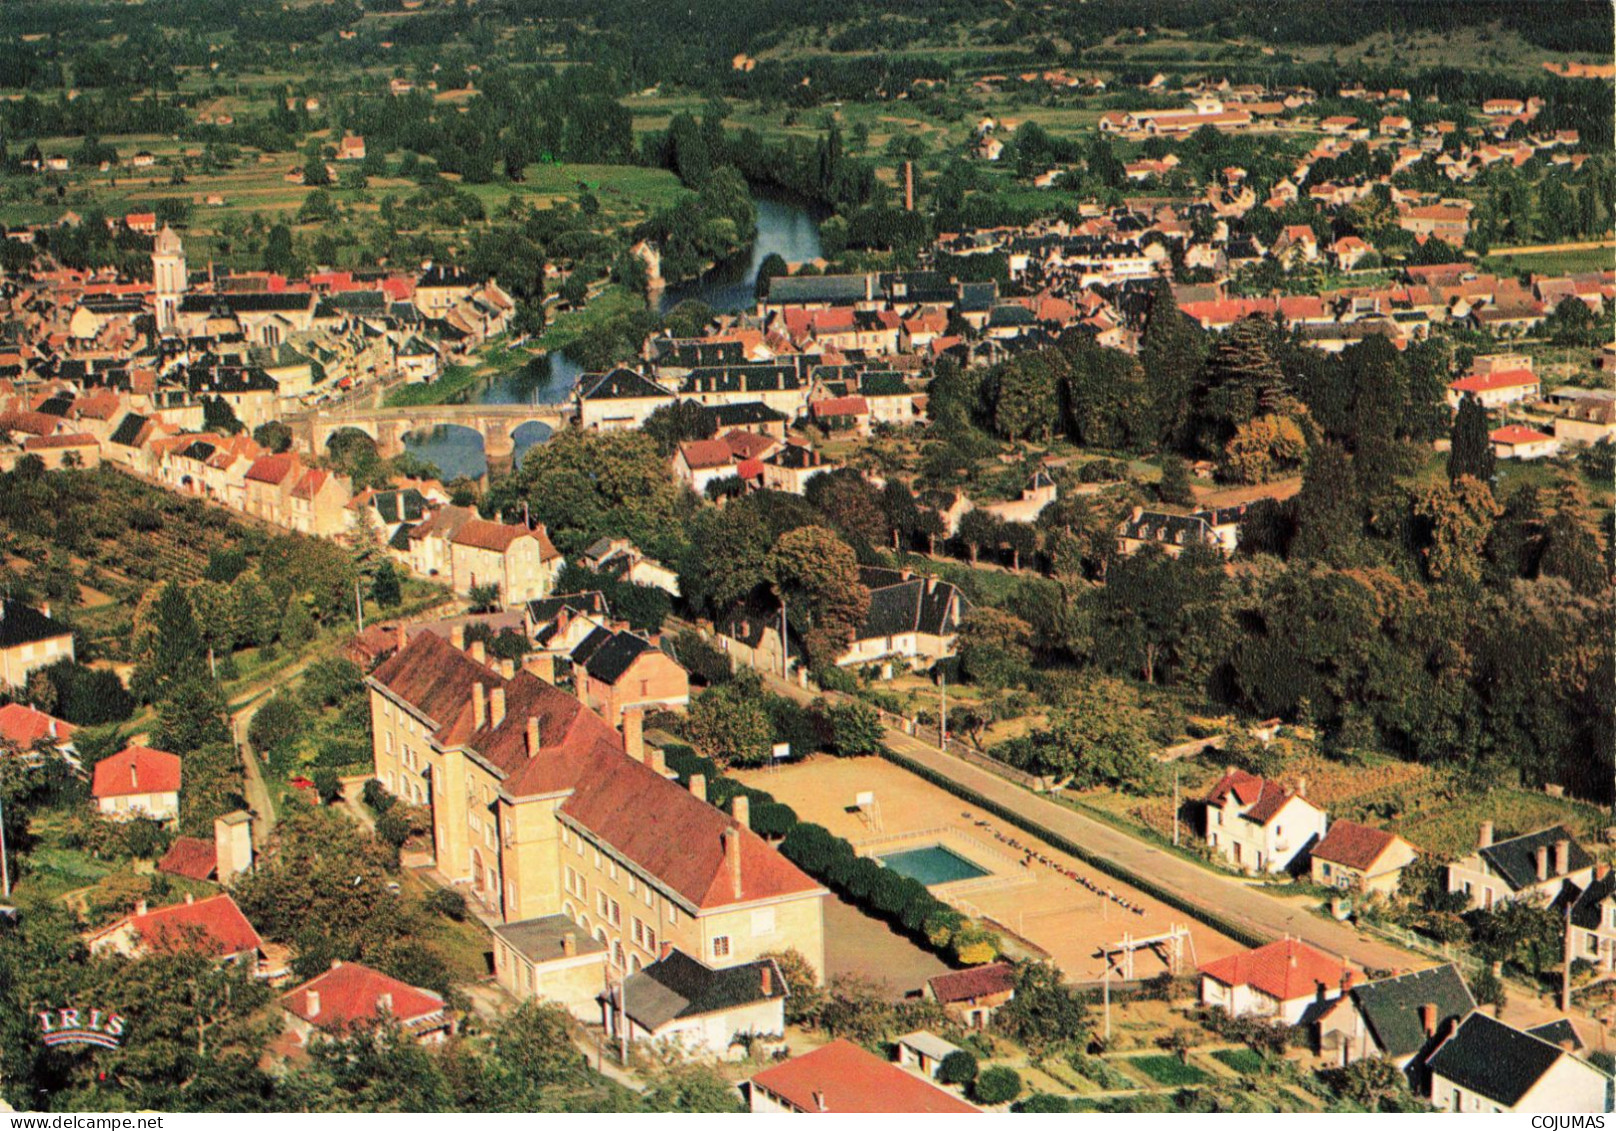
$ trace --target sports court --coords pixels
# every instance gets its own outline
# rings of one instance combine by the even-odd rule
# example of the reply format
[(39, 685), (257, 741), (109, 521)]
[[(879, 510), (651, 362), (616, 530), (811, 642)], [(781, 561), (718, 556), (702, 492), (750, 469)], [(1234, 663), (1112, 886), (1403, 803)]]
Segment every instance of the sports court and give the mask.
[(1161, 973), (1177, 951), (1180, 972), (1242, 949), (1238, 944), (1176, 910), (1066, 854), (895, 765), (878, 758), (841, 759), (821, 755), (776, 769), (749, 771), (735, 776), (792, 806), (801, 817), (849, 840), (858, 851), (924, 883), (940, 898), (1018, 938), (1029, 949), (1054, 961), (1072, 982), (1101, 981), (1106, 970), (1101, 948), (1113, 948), (1114, 978), (1124, 977), (1125, 961), (1117, 946), (1133, 942), (1132, 976), (1142, 979)]

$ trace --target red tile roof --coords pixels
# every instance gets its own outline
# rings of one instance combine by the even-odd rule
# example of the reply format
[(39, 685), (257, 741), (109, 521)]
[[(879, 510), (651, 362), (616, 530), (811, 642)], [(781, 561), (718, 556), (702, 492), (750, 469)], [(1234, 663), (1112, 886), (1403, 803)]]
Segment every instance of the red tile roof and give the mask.
[(132, 916), (126, 920), (148, 947), (169, 950), (190, 948), (194, 937), (204, 952), (220, 956), (239, 954), (262, 949), (262, 940), (231, 897), (225, 893), (202, 900), (179, 904)]
[(60, 741), (70, 738), (77, 728), (70, 724), (24, 704), (11, 703), (0, 707), (0, 741), (22, 749), (30, 748), (38, 741), (48, 738)]
[(539, 541), (541, 560), (550, 560), (558, 555), (542, 526), (530, 530), (522, 524), (504, 524), (478, 518), (465, 523), (451, 536), (450, 541), (455, 544), (502, 553), (506, 553), (514, 542), (523, 537), (532, 537)]
[(1268, 823), (1295, 795), (1280, 784), (1240, 770), (1235, 770), (1217, 783), (1206, 799), (1209, 805), (1221, 806), (1232, 791), (1239, 805), (1249, 806), (1241, 816), (1260, 825)]
[(848, 416), (855, 417), (869, 414), (868, 401), (862, 396), (849, 396), (847, 397), (831, 398), (815, 402), (810, 407), (813, 414), (817, 419)]
[(157, 864), (157, 870), (201, 881), (212, 879), (216, 871), (217, 861), (216, 845), (213, 841), (200, 838), (182, 836), (175, 839), (169, 850)]
[(23, 444), (24, 449), (30, 451), (84, 447), (96, 447), (100, 444), (95, 437), (87, 433), (50, 436), (36, 436), (28, 438)]
[(385, 1011), (406, 1027), (441, 1019), (445, 1003), (436, 993), (410, 985), (359, 963), (336, 963), (332, 968), (282, 996), (282, 1006), (294, 1015), (319, 1028), (336, 1031), (363, 1026), (378, 1020)]
[(980, 1109), (841, 1038), (816, 1050), (756, 1073), (751, 1083), (803, 1112), (937, 1114), (972, 1113)]
[(1450, 383), (1449, 388), (1458, 392), (1479, 392), (1497, 389), (1514, 388), (1540, 384), (1540, 378), (1530, 369), (1512, 369), (1485, 374), (1468, 376)]
[(772, 437), (737, 429), (727, 433), (721, 438), (737, 459), (759, 459), (779, 442)]
[(1313, 847), (1312, 854), (1315, 858), (1366, 872), (1397, 838), (1394, 833), (1346, 820), (1339, 820), (1331, 825), (1326, 836)]
[(1014, 968), (1007, 963), (995, 963), (937, 975), (929, 979), (928, 985), (937, 1001), (943, 1003), (965, 1001), (1007, 992), (1014, 988)]
[(246, 480), (276, 485), (281, 484), (293, 470), (296, 465), (295, 457), (288, 455), (263, 456), (253, 462), (246, 474)]
[(1285, 939), (1256, 949), (1225, 957), (1201, 966), (1200, 973), (1227, 986), (1248, 986), (1280, 1001), (1291, 1001), (1314, 996), (1319, 985), (1338, 987), (1349, 970), (1341, 962), (1294, 939)]
[(1492, 442), (1512, 445), (1517, 444), (1552, 441), (1554, 437), (1528, 427), (1517, 425), (1506, 425), (1491, 432), (1489, 437)]
[(703, 470), (726, 466), (736, 462), (735, 454), (729, 444), (719, 439), (684, 441), (679, 446), (679, 451), (687, 466), (694, 470)]
[(140, 794), (178, 792), (181, 780), (181, 759), (173, 754), (136, 745), (130, 745), (118, 753), (104, 759), (95, 766), (92, 793), (97, 799)]

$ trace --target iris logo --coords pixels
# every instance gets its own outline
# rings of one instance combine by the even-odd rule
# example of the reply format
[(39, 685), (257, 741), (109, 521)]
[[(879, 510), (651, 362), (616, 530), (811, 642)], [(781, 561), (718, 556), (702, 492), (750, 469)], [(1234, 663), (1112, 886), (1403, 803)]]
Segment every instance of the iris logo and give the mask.
[(109, 1048), (118, 1048), (125, 1024), (124, 1019), (116, 1012), (104, 1012), (98, 1009), (83, 1011), (72, 1007), (38, 1012), (43, 1041), (48, 1046), (86, 1044)]

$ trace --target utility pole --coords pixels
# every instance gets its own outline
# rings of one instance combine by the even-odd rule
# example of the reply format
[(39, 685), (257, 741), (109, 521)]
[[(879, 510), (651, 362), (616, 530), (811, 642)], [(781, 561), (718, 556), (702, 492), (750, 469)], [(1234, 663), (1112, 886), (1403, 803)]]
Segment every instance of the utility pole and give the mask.
[(782, 667), (781, 676), (783, 680), (789, 681), (789, 645), (787, 611), (785, 600), (781, 597), (780, 631), (782, 654)]
[(363, 606), (360, 583), (360, 581), (356, 576), (355, 583), (355, 593), (356, 615), (358, 631), (362, 633), (364, 629)]
[(1180, 768), (1175, 764), (1172, 816), (1173, 824), (1173, 844), (1176, 849), (1180, 843), (1180, 822), (1179, 818), (1180, 808)]
[(1111, 955), (1107, 953), (1104, 957), (1107, 964), (1103, 980), (1104, 992), (1104, 1040), (1108, 1046), (1111, 1037), (1111, 1017), (1109, 983), (1112, 968)]
[(946, 753), (948, 737), (947, 726), (946, 674), (944, 672), (941, 677), (940, 728), (940, 748)]
[(3, 894), (5, 898), (9, 899), (11, 895), (11, 887), (9, 875), (9, 863), (5, 838), (3, 804), (0, 804), (0, 886), (3, 886)]

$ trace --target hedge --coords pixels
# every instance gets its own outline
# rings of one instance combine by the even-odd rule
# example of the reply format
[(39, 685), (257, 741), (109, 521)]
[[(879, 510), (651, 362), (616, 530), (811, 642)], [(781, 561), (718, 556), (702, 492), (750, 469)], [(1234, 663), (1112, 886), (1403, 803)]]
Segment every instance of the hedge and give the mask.
[(871, 858), (859, 856), (849, 842), (818, 825), (800, 821), (795, 811), (765, 791), (751, 788), (723, 775), (718, 764), (682, 744), (668, 744), (663, 751), (667, 766), (686, 787), (694, 774), (705, 775), (708, 802), (726, 809), (737, 795), (748, 796), (752, 829), (762, 835), (781, 837), (780, 852), (804, 871), (859, 906), (934, 951), (970, 965), (997, 958), (997, 938), (971, 924), (960, 913), (936, 897), (921, 883), (884, 867)]

